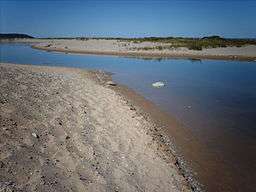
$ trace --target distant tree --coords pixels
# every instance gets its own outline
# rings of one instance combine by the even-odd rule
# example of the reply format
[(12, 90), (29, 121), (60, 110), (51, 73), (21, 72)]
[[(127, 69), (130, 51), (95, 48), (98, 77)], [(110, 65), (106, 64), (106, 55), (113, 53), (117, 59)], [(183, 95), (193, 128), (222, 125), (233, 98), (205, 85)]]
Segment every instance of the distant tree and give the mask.
[(11, 33), (3, 34), (2, 32), (0, 35), (0, 39), (8, 39), (23, 38), (35, 38), (26, 34)]

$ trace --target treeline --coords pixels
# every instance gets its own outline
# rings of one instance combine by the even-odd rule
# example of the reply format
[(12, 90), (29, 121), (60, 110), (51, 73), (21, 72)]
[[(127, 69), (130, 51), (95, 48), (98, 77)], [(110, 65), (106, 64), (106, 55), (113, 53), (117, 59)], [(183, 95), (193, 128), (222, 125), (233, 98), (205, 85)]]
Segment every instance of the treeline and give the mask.
[(24, 38), (35, 38), (31, 36), (26, 34), (12, 33), (0, 33), (0, 39), (9, 39)]

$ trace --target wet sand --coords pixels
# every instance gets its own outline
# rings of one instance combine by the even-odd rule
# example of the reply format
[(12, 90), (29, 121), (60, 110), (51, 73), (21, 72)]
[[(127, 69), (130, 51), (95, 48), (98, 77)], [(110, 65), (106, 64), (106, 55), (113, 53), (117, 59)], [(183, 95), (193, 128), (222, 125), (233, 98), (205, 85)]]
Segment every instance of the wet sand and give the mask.
[(139, 97), (132, 102), (125, 96), (122, 88), (116, 85), (108, 85), (109, 75), (102, 73), (82, 70), (78, 69), (8, 64), (0, 63), (0, 129), (0, 147), (1, 151), (0, 162), (0, 189), (19, 191), (178, 191), (191, 191), (191, 182), (184, 174), (178, 160), (174, 155), (167, 137), (162, 127), (143, 111), (142, 105), (150, 107), (147, 101), (142, 102), (143, 98)]

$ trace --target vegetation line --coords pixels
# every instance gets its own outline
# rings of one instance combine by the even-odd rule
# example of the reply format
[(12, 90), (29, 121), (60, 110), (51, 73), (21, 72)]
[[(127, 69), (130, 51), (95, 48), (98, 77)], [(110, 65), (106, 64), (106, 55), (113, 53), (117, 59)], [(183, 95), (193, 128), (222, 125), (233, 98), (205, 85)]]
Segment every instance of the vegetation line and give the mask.
[[(160, 50), (177, 48), (181, 47), (185, 47), (191, 50), (202, 50), (203, 48), (207, 48), (230, 47), (241, 47), (247, 45), (256, 45), (256, 39), (242, 38), (238, 39), (234, 38), (225, 38), (218, 36), (210, 36), (201, 38), (181, 37), (154, 37), (132, 38), (126, 38), (104, 37), (70, 37), (48, 38), (36, 38), (39, 39), (52, 40), (56, 39), (75, 40), (73, 39), (85, 41), (92, 39), (105, 40), (115, 40), (129, 42), (137, 44), (141, 43), (146, 42), (158, 43), (158, 45), (154, 47), (144, 47), (136, 48), (136, 50), (148, 50), (155, 49)], [(6, 39), (11, 40), (21, 38), (32, 38), (34, 37), (24, 34), (0, 34), (0, 40), (2, 39)]]

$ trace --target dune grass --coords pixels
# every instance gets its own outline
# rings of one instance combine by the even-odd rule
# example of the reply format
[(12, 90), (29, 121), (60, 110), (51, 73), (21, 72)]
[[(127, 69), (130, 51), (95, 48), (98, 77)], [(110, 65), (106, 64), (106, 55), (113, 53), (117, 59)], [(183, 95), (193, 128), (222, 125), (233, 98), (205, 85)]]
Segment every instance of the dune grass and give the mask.
[[(164, 49), (175, 48), (182, 47), (186, 47), (191, 50), (201, 50), (204, 48), (208, 48), (227, 47), (234, 46), (239, 47), (247, 45), (256, 45), (256, 40), (252, 39), (227, 39), (217, 36), (211, 36), (209, 37), (197, 38), (193, 38), (173, 37), (150, 37), (142, 38), (128, 39), (126, 40), (131, 41), (135, 43), (149, 42), (153, 42), (166, 44), (167, 45), (157, 46), (153, 48), (156, 49), (161, 50)], [(143, 48), (139, 48), (142, 49), (154, 49), (151, 47), (145, 47)]]
[(156, 49), (160, 50), (167, 49), (183, 47), (185, 47), (191, 50), (201, 50), (204, 48), (208, 48), (229, 47), (241, 47), (247, 45), (256, 45), (256, 39), (243, 39), (227, 38), (223, 38), (219, 36), (209, 36), (207, 37), (200, 38), (180, 37), (155, 37), (133, 38), (114, 38), (110, 37), (98, 38), (91, 38), (94, 39), (101, 39), (112, 40), (125, 41), (134, 43), (151, 42), (159, 43), (163, 43), (165, 45), (159, 45), (155, 47), (148, 47), (136, 48), (142, 50), (149, 50)]

